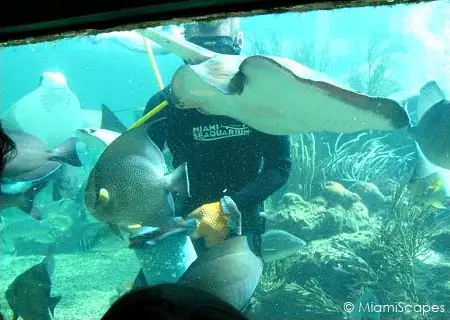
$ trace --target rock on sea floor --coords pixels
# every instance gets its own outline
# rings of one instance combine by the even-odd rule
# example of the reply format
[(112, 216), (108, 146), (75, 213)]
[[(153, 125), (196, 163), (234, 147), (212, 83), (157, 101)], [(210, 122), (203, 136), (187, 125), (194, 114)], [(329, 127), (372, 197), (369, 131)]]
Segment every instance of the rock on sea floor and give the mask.
[[(110, 253), (100, 253), (60, 254), (55, 256), (56, 267), (52, 279), (52, 296), (62, 295), (62, 299), (56, 307), (54, 320), (77, 320), (100, 319), (110, 306), (109, 302), (111, 297), (117, 294), (116, 288), (121, 286), (124, 282), (133, 281), (139, 269), (139, 265), (134, 252), (130, 250), (125, 249)], [(11, 258), (7, 255), (1, 255), (0, 289), (1, 299), (1, 310), (6, 319), (12, 319), (12, 314), (4, 295), (8, 287), (18, 275), (34, 265), (42, 261), (45, 255), (34, 255), (20, 256)]]

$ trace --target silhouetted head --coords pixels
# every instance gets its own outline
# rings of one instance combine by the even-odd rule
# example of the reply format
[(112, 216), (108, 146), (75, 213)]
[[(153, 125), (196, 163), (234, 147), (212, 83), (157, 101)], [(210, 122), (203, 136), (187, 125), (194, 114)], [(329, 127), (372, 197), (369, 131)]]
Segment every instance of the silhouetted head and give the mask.
[(214, 319), (219, 320), (232, 320), (236, 319), (243, 320), (247, 319), (241, 312), (219, 298), (202, 290), (178, 284), (163, 284), (141, 289), (131, 291), (120, 298), (114, 303), (102, 318), (101, 320), (144, 319), (179, 320), (210, 320)]
[(1, 122), (0, 123), (0, 147), (1, 151), (0, 170), (0, 180), (3, 175), (3, 171), (6, 164), (9, 161), (16, 155), (16, 148), (15, 144), (11, 138), (7, 135), (3, 129)]

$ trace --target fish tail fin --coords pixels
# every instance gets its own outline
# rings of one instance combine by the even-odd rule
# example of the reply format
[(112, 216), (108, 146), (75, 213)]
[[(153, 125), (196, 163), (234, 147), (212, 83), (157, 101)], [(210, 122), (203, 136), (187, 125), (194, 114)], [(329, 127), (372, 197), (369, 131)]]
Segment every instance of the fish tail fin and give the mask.
[(87, 240), (89, 239), (82, 238), (82, 239), (78, 241), (78, 245), (81, 252), (86, 253), (91, 251), (91, 241)]
[(445, 95), (442, 90), (435, 81), (428, 81), (420, 90), (420, 94), (417, 101), (417, 114), (419, 121), (429, 108), (445, 99)]
[(102, 114), (101, 129), (104, 129), (120, 133), (126, 132), (127, 128), (118, 118), (111, 110), (110, 108), (103, 104), (102, 105)]
[(49, 160), (68, 163), (70, 165), (77, 167), (82, 167), (83, 165), (81, 161), (78, 156), (76, 148), (76, 144), (78, 140), (77, 138), (69, 138), (50, 152)]
[(50, 297), (49, 305), (49, 309), (51, 313), (52, 317), (54, 317), (54, 310), (56, 306), (60, 301), (62, 298), (61, 294), (60, 296)]
[(190, 187), (188, 173), (187, 163), (184, 163), (178, 167), (167, 176), (168, 186), (169, 191), (179, 193), (186, 195), (190, 197)]

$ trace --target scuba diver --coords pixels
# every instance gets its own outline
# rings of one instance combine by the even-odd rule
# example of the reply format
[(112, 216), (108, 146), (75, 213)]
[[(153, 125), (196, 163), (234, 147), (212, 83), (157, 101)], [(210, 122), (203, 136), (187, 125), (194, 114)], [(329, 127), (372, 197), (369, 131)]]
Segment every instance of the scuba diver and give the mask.
[(0, 179), (1, 179), (3, 175), (3, 171), (6, 164), (8, 162), (14, 157), (16, 152), (16, 148), (15, 144), (11, 138), (6, 134), (2, 126), (2, 124), (0, 121), (0, 147), (1, 151), (0, 170)]
[[(173, 157), (172, 166), (177, 167), (183, 163), (187, 162), (191, 197), (176, 195), (174, 200), (177, 216), (198, 219), (198, 226), (192, 237), (196, 254), (200, 255), (214, 245), (234, 235), (227, 225), (227, 218), (224, 213), (224, 197), (238, 209), (242, 216), (242, 235), (246, 236), (251, 249), (257, 256), (261, 256), (261, 236), (265, 231), (265, 220), (263, 216), (263, 201), (288, 182), (291, 166), (289, 137), (265, 134), (229, 117), (206, 115), (195, 109), (181, 109), (176, 107), (176, 103), (170, 100), (170, 86), (166, 86), (163, 90), (151, 97), (146, 106), (144, 115), (161, 103), (166, 100), (169, 105), (149, 120), (152, 124), (148, 130), (149, 136), (162, 152), (166, 145)], [(239, 55), (243, 44), (243, 34), (240, 30), (237, 17), (210, 22), (197, 22), (185, 25), (184, 37), (189, 41), (217, 53)], [(134, 288), (147, 285), (142, 267), (134, 283)]]

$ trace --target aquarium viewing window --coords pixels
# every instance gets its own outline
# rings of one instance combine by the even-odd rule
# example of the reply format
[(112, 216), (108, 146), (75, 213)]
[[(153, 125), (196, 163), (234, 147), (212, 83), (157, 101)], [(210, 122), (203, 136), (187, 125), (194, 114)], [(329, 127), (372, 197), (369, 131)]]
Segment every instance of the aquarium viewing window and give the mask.
[(140, 284), (179, 283), (211, 292), (252, 319), (450, 319), (450, 145), (448, 108), (450, 89), (450, 1), (278, 1), (206, 1), (145, 2), (136, 0), (124, 5), (105, 2), (104, 7), (32, 2), (3, 8), (0, 19), (0, 118), (3, 130), (16, 143), (17, 151), (9, 154), (0, 186), (1, 229), (0, 319), (31, 318), (71, 320), (100, 319), (118, 299)]

